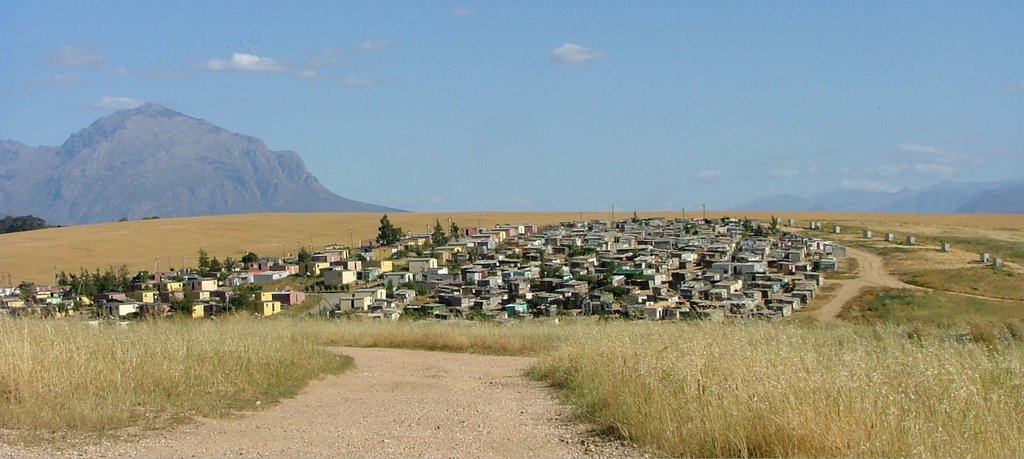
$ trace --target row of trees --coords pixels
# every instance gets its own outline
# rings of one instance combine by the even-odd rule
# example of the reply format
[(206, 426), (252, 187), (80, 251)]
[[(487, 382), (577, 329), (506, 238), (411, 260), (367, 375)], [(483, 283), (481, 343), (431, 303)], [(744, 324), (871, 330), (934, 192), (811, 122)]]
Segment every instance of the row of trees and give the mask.
[[(401, 228), (396, 226), (391, 223), (386, 213), (380, 218), (380, 225), (378, 229), (377, 243), (383, 246), (392, 246), (397, 244), (406, 233)], [(458, 225), (453, 221), (449, 219), (449, 224), (446, 232), (445, 227), (441, 224), (439, 220), (435, 219), (435, 224), (432, 231), (431, 238), (431, 245), (438, 246), (444, 245), (458, 236), (460, 229)]]
[(44, 219), (30, 215), (13, 217), (9, 216), (0, 219), (0, 234), (34, 230), (47, 228), (49, 227)]
[(58, 276), (58, 285), (68, 287), (77, 296), (92, 298), (100, 293), (117, 291), (125, 292), (133, 282), (148, 280), (151, 276), (147, 271), (141, 271), (132, 276), (129, 272), (126, 265), (121, 265), (116, 267), (111, 266), (101, 272), (98, 268), (93, 272), (82, 269), (78, 274), (61, 272)]

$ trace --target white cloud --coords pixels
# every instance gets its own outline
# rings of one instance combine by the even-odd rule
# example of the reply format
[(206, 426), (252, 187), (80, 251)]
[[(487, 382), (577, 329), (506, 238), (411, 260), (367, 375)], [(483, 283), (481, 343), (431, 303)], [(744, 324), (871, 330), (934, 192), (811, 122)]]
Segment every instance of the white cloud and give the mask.
[(460, 8), (455, 8), (451, 10), (451, 15), (461, 17), (471, 16), (473, 13), (471, 9), (462, 7), (458, 7)]
[(771, 171), (771, 176), (777, 178), (784, 178), (793, 177), (799, 174), (799, 171), (792, 169), (775, 169)]
[(890, 192), (888, 193), (899, 191), (900, 188), (892, 185), (887, 184), (882, 182), (866, 180), (853, 180), (844, 178), (840, 181), (843, 188), (859, 189), (878, 192)]
[(554, 62), (568, 64), (581, 64), (605, 57), (605, 52), (595, 50), (571, 43), (566, 43), (552, 51), (550, 59)]
[(320, 73), (316, 70), (311, 69), (307, 69), (298, 73), (298, 76), (304, 78), (316, 78), (320, 76)]
[(367, 40), (358, 44), (357, 47), (359, 50), (368, 51), (373, 51), (386, 49), (394, 47), (394, 43), (389, 41), (383, 41)]
[(75, 84), (82, 82), (81, 78), (75, 75), (67, 74), (54, 74), (33, 78), (30, 80), (30, 84), (35, 85), (52, 85)]
[(129, 97), (117, 96), (103, 96), (97, 103), (93, 105), (93, 108), (106, 110), (110, 109), (117, 110), (132, 109), (144, 104), (144, 102)]
[(214, 59), (207, 62), (204, 66), (205, 69), (211, 71), (231, 71), (254, 72), (281, 72), (286, 70), (286, 67), (273, 59), (266, 57), (242, 53), (233, 53), (230, 60)]
[(377, 84), (376, 80), (370, 78), (362, 77), (349, 76), (343, 78), (338, 81), (340, 85), (347, 86), (371, 86)]
[(935, 154), (943, 152), (940, 149), (933, 147), (925, 145), (915, 144), (904, 144), (899, 147), (901, 151), (909, 153), (916, 153)]
[(715, 170), (699, 170), (694, 173), (694, 177), (701, 180), (709, 180), (718, 178), (721, 175), (719, 171)]
[(919, 163), (915, 163), (910, 165), (914, 172), (923, 176), (946, 177), (952, 176), (955, 171), (952, 166), (941, 164)]
[(1021, 82), (1016, 84), (1009, 85), (1007, 89), (1012, 92), (1024, 92), (1024, 81)]
[(931, 162), (908, 162), (904, 163), (899, 163), (885, 164), (874, 168), (874, 175), (892, 178), (921, 177), (951, 177), (954, 173), (956, 169), (953, 165)]
[(65, 67), (98, 66), (104, 62), (104, 58), (93, 49), (81, 48), (68, 45), (63, 45), (60, 49), (49, 56), (49, 60), (53, 63), (60, 66)]

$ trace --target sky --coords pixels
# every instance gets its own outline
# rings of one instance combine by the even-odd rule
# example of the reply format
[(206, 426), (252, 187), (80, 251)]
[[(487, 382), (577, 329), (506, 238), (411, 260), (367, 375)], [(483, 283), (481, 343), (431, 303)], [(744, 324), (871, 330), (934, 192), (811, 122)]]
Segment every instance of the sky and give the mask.
[(60, 2), (8, 0), (0, 3), (0, 136), (32, 145), (57, 145), (98, 118), (149, 101), (265, 141), (272, 150), (295, 150), (325, 186), (344, 197), (415, 211), (532, 210), (632, 210), (723, 209), (756, 197), (851, 188), (887, 191), (931, 186), (944, 181), (969, 182), (1024, 179), (1024, 2), (724, 1), (323, 1), (148, 1)]

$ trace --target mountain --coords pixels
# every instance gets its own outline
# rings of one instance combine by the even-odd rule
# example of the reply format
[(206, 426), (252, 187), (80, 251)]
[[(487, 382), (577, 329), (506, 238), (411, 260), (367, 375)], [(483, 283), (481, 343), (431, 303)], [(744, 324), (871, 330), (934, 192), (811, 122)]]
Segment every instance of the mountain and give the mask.
[(919, 190), (905, 189), (894, 192), (886, 192), (852, 189), (840, 189), (827, 191), (804, 197), (789, 195), (781, 195), (759, 198), (734, 206), (731, 210), (765, 211), (776, 210), (806, 211), (885, 212), (908, 213), (1024, 213), (1024, 181), (1001, 181), (997, 182), (963, 183), (945, 182)]
[(957, 212), (972, 213), (1024, 213), (1024, 182), (1016, 185), (1009, 185), (978, 193), (960, 207)]
[(292, 151), (271, 151), (260, 139), (230, 132), (203, 120), (193, 118), (155, 104), (147, 104), (134, 109), (120, 111), (100, 119), (73, 135), (59, 147), (30, 147), (15, 141), (0, 142), (0, 214), (17, 215), (34, 214), (56, 224), (80, 224), (155, 216), (168, 217), (262, 212), (351, 211), (379, 212), (396, 210), (343, 198), (328, 190), (307, 170), (298, 154)]

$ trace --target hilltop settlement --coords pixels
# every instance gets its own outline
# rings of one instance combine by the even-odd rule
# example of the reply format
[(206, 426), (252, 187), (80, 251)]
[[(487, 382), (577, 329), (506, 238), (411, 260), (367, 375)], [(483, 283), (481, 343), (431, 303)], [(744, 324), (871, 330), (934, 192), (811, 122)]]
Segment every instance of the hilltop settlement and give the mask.
[(782, 319), (812, 301), (824, 281), (823, 273), (837, 270), (837, 257), (845, 256), (845, 249), (832, 242), (781, 230), (779, 218), (766, 223), (755, 220), (731, 218), (633, 218), (617, 220), (566, 221), (543, 229), (531, 224), (500, 225), (490, 228), (460, 228), (452, 221), (445, 228), (437, 221), (433, 233), (405, 234), (382, 216), (379, 238), (345, 246), (336, 244), (275, 257), (244, 253), (239, 260), (210, 258), (201, 248), (196, 268), (130, 274), (124, 267), (57, 275), (56, 285), (9, 284), (2, 288), (2, 314), (60, 317), (76, 316), (118, 320), (179, 314), (199, 318), (228, 313), (246, 313), (266, 317), (282, 313), (339, 318), (344, 317), (495, 320), (507, 321), (570, 315), (600, 315), (649, 320), (699, 320)]

